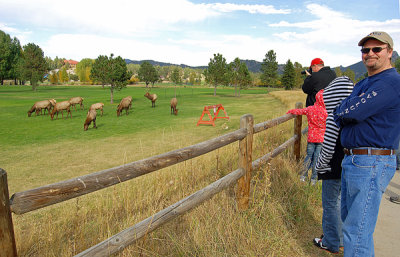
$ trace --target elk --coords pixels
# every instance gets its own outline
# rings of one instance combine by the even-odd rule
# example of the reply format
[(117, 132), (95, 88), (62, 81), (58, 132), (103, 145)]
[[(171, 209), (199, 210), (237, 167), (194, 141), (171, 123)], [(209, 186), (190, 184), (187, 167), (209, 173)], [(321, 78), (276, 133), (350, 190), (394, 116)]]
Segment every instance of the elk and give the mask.
[(92, 121), (93, 123), (93, 128), (96, 128), (97, 130), (96, 123), (96, 118), (97, 114), (96, 109), (92, 108), (88, 111), (86, 119), (84, 123), (84, 131), (87, 131), (89, 126)]
[(157, 95), (155, 94), (150, 94), (148, 91), (144, 96), (148, 98), (150, 101), (151, 99), (152, 104), (152, 108), (155, 107), (155, 103), (157, 99)]
[[(28, 112), (28, 117), (31, 117), (32, 111), (33, 113), (35, 110), (36, 117), (40, 111), (41, 112), (42, 109), (48, 110), (48, 114), (50, 112), (51, 104), (49, 100), (43, 100), (35, 103)], [(45, 111), (44, 112), (45, 114)]]
[(49, 99), (49, 100), (51, 104), (50, 110), (53, 109), (56, 103), (56, 100), (54, 99)]
[(58, 114), (60, 110), (62, 113), (62, 119), (63, 117), (63, 110), (66, 110), (67, 112), (67, 118), (69, 113), (71, 118), (72, 118), (72, 114), (70, 108), (71, 105), (69, 101), (61, 101), (63, 102), (56, 103), (56, 105), (54, 107), (52, 112), (51, 113), (51, 118), (53, 121), (54, 115), (56, 112), (57, 114), (57, 118), (55, 119), (58, 119)]
[(178, 111), (179, 110), (175, 107), (177, 107), (177, 102), (178, 104), (177, 98), (173, 97), (175, 98), (172, 98), (170, 102), (171, 114), (177, 115)]
[(80, 104), (80, 108), (83, 109), (84, 109), (83, 100), (85, 100), (81, 97), (72, 97), (69, 101), (72, 107), (75, 107), (75, 111), (76, 110), (76, 106), (74, 105), (79, 104)]
[(94, 105), (93, 103), (90, 107), (90, 111), (92, 109), (96, 110), (99, 109), (101, 110), (101, 116), (103, 116), (103, 111), (104, 103), (95, 103)]
[(121, 112), (125, 109), (126, 111), (126, 115), (128, 115), (128, 110), (131, 108), (132, 104), (132, 97), (130, 96), (123, 98), (120, 103), (117, 107), (117, 117), (120, 116)]

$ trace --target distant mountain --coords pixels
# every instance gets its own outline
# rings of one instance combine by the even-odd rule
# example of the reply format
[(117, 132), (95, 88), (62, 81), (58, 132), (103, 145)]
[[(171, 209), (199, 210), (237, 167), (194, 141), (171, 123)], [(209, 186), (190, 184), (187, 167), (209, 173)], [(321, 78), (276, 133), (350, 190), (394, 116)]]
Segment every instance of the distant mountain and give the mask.
[[(164, 66), (169, 66), (173, 65), (175, 66), (179, 66), (183, 68), (187, 68), (186, 67), (194, 69), (204, 69), (208, 67), (206, 66), (190, 66), (183, 64), (178, 64), (180, 65), (175, 64), (160, 62), (159, 62), (152, 60), (147, 60), (135, 61), (127, 59), (125, 59), (126, 63), (140, 64), (146, 61), (155, 66), (155, 65)], [(348, 69), (348, 68), (354, 71), (356, 79), (364, 75), (367, 71), (362, 61), (360, 61), (356, 63), (346, 67), (340, 66), (338, 67), (343, 71), (344, 71)], [(253, 60), (249, 60), (245, 59), (247, 60), (240, 60), (243, 62), (247, 65), (249, 71), (255, 73), (260, 72), (261, 70), (261, 66), (262, 62), (260, 62)], [(398, 53), (394, 50), (392, 57), (392, 62), (395, 62), (399, 57)], [(284, 64), (278, 64), (278, 74), (283, 74)], [(335, 69), (335, 66), (330, 68)]]
[[(143, 60), (139, 61), (127, 59), (124, 61), (128, 64), (139, 64), (139, 65), (146, 61), (148, 62), (154, 66), (158, 65), (159, 66), (169, 66), (173, 65), (175, 66), (179, 66), (183, 68), (187, 68), (186, 67), (194, 69), (204, 69), (208, 67), (209, 66), (190, 66), (183, 64), (178, 64), (180, 65), (169, 63), (160, 62), (152, 60)], [(246, 64), (249, 70), (250, 71), (254, 73), (262, 71), (261, 70), (261, 62), (260, 62), (253, 60), (240, 60), (242, 61)], [(278, 65), (278, 73), (282, 73), (284, 65)]]
[(156, 61), (152, 60), (144, 60), (138, 61), (127, 59), (125, 59), (125, 62), (128, 64), (139, 64), (139, 65), (146, 61), (153, 65), (154, 66), (179, 66), (183, 68), (187, 68), (186, 67), (194, 69), (204, 69), (208, 67), (206, 66), (190, 66), (183, 64), (176, 64), (161, 62)]

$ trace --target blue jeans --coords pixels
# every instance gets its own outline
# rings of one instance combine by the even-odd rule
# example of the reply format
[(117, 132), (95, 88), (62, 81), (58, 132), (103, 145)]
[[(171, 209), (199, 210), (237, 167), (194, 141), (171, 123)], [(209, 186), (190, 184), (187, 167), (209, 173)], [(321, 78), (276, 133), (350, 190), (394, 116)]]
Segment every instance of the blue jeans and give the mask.
[(306, 152), (307, 154), (304, 160), (303, 170), (302, 175), (303, 176), (307, 177), (308, 175), (308, 171), (311, 167), (312, 169), (312, 174), (311, 179), (317, 179), (317, 173), (315, 169), (316, 162), (320, 153), (322, 147), (322, 143), (312, 143), (308, 142), (307, 144), (307, 148)]
[(342, 188), (341, 211), (341, 216), (343, 223), (344, 249), (344, 257), (363, 257), (374, 256), (374, 251), (373, 234), (378, 216), (379, 208), (382, 196), (395, 172), (396, 166), (396, 155), (346, 155), (343, 160), (342, 165)]
[(396, 151), (396, 168), (397, 170), (400, 169), (400, 145), (399, 143), (399, 147)]
[(322, 222), (323, 234), (324, 236), (322, 240), (323, 245), (327, 246), (330, 250), (338, 252), (339, 251), (339, 247), (343, 245), (342, 221), (340, 216), (341, 214), (340, 208), (341, 202), (341, 179), (332, 179), (328, 180), (322, 180), (322, 201), (323, 213)]

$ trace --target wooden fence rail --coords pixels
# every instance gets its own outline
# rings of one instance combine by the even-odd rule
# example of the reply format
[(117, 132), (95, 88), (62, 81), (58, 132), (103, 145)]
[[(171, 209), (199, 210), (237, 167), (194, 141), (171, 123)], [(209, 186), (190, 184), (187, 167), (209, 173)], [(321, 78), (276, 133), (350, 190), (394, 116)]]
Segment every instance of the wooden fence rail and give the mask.
[[(213, 183), (189, 196), (166, 208), (131, 227), (122, 231), (119, 233), (84, 251), (74, 257), (107, 256), (119, 252), (131, 244), (173, 219), (200, 205), (201, 204), (223, 190), (235, 184), (238, 180), (244, 176), (246, 172), (243, 168), (239, 168)], [(294, 136), (271, 152), (252, 162), (252, 170), (257, 169), (288, 148), (288, 146), (293, 145), (298, 136)], [(306, 133), (306, 129), (301, 133)]]
[(57, 203), (77, 197), (132, 179), (149, 173), (190, 159), (207, 153), (244, 138), (246, 135), (246, 129), (240, 129), (216, 138), (187, 147), (137, 161), (131, 163), (75, 178), (21, 192), (15, 193), (10, 200), (11, 211), (17, 214), (21, 214)]
[[(213, 139), (183, 148), (124, 165), (52, 184), (14, 194), (9, 200), (8, 195), (8, 188), (6, 172), (0, 169), (0, 248), (7, 251), (0, 251), (0, 257), (7, 256), (17, 256), (11, 213), (21, 214), (83, 195), (138, 177), (210, 152), (239, 140), (239, 168), (213, 183), (133, 226), (80, 253), (75, 256), (107, 256), (120, 251), (140, 238), (178, 216), (192, 209), (233, 184), (237, 182), (237, 201), (239, 210), (247, 209), (249, 204), (250, 183), (252, 170), (257, 169), (291, 145), (294, 145), (294, 156), (298, 159), (300, 155), (300, 145), (301, 137), (307, 130), (301, 131), (301, 116), (287, 114), (278, 118), (254, 125), (252, 115), (241, 116), (240, 129)], [(252, 143), (254, 134), (283, 123), (294, 118), (294, 136), (272, 151), (252, 162)], [(297, 103), (295, 108), (302, 108), (301, 104)]]

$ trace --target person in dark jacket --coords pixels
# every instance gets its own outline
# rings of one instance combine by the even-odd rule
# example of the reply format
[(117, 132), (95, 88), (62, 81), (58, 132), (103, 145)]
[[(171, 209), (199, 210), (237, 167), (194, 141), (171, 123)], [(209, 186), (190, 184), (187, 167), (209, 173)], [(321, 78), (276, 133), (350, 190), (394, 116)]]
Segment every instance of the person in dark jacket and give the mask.
[(306, 103), (306, 107), (311, 106), (315, 103), (316, 100), (315, 97), (318, 91), (325, 88), (332, 80), (336, 78), (335, 72), (331, 70), (329, 66), (324, 66), (323, 60), (319, 58), (316, 58), (312, 60), (310, 67), (312, 73), (306, 70), (307, 77), (306, 77), (302, 86), (302, 89), (305, 94), (307, 94)]

